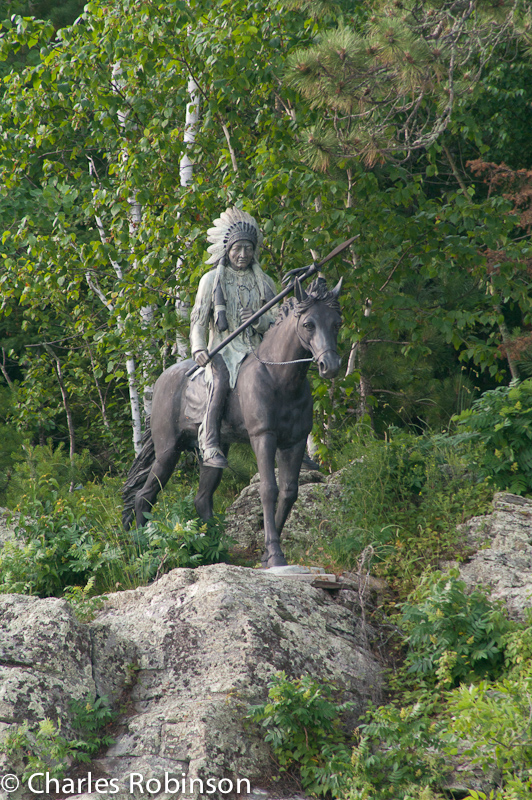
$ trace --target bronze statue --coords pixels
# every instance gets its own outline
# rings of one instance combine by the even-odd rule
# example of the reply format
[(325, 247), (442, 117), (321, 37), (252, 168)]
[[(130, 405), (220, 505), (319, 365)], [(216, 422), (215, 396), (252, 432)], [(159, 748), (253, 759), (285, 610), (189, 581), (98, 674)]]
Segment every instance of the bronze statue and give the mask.
[[(124, 501), (123, 524), (128, 530), (135, 514), (137, 525), (142, 526), (160, 491), (166, 484), (182, 451), (197, 448), (199, 430), (206, 415), (215, 415), (217, 443), (208, 431), (205, 435), (205, 455), (210, 456), (209, 449), (219, 448), (224, 459), (232, 442), (250, 442), (256, 455), (260, 479), (260, 494), (264, 512), (265, 550), (262, 561), (265, 568), (287, 564), (280, 545), (280, 533), (298, 494), (298, 477), (312, 423), (312, 396), (306, 375), (311, 361), (315, 360), (322, 378), (332, 378), (339, 372), (340, 360), (337, 350), (337, 337), (341, 322), (339, 301), (341, 282), (331, 292), (327, 289), (325, 279), (318, 277), (305, 292), (298, 278), (276, 298), (266, 303), (266, 308), (293, 289), (295, 295), (284, 303), (274, 324), (256, 325), (237, 353), (222, 360), (229, 376), (224, 374), (221, 383), (226, 397), (214, 411), (211, 397), (217, 393), (215, 367), (214, 390), (203, 370), (189, 378), (196, 365), (190, 359), (174, 365), (162, 374), (154, 386), (151, 427), (145, 434), (143, 449), (132, 465), (123, 492)], [(214, 353), (206, 353), (206, 329), (215, 340), (226, 323), (229, 328), (243, 318), (258, 322), (260, 314), (242, 313), (241, 309), (254, 307), (257, 300), (228, 293), (226, 263), (202, 278), (205, 304), (196, 302), (191, 335), (196, 362), (208, 364)], [(205, 460), (202, 465), (195, 508), (204, 521), (213, 515), (213, 495), (222, 477), (225, 461), (211, 466)], [(235, 284), (240, 286), (239, 277), (253, 266), (254, 261), (249, 261), (250, 249), (242, 245), (233, 251)], [(243, 238), (241, 225), (235, 232), (236, 238), (223, 243), (223, 257), (228, 256), (236, 242), (251, 243), (255, 259), (261, 239)], [(261, 270), (252, 289), (260, 294), (262, 302), (274, 286)], [(315, 274), (320, 265), (312, 265), (302, 278)], [(335, 250), (322, 264), (349, 244), (351, 240)], [(196, 338), (199, 324), (205, 333)], [(275, 474), (276, 461), (279, 471), (279, 486)], [(218, 240), (209, 250), (219, 245)]]

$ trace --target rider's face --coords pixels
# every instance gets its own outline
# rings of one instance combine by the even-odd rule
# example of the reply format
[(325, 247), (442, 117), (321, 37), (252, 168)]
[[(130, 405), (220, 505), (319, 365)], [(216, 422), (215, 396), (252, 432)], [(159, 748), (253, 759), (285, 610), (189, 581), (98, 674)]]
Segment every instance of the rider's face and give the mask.
[(231, 267), (236, 270), (241, 271), (247, 269), (250, 265), (253, 259), (254, 251), (254, 247), (251, 242), (244, 240), (240, 240), (233, 244), (230, 249), (228, 255)]

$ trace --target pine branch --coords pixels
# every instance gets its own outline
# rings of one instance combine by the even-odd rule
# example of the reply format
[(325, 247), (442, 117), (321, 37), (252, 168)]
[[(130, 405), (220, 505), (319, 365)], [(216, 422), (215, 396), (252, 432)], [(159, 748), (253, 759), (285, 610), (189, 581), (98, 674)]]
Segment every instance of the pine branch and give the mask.
[[(375, 14), (361, 33), (344, 26), (328, 33), (318, 45), (294, 53), (289, 60), (286, 82), (302, 94), (312, 107), (323, 112), (321, 140), (326, 140), (326, 127), (333, 131), (336, 143), (325, 146), (328, 160), (306, 151), (308, 158), (323, 166), (347, 155), (363, 159), (369, 165), (387, 158), (403, 161), (415, 151), (430, 146), (447, 128), (457, 99), (473, 91), (485, 66), (494, 56), (499, 45), (508, 44), (521, 35), (523, 27), (520, 16), (521, 0), (505, 0), (493, 5), (482, 0), (442, 0), (438, 4), (409, 0), (391, 6), (377, 1)], [(321, 147), (315, 136), (314, 145)]]

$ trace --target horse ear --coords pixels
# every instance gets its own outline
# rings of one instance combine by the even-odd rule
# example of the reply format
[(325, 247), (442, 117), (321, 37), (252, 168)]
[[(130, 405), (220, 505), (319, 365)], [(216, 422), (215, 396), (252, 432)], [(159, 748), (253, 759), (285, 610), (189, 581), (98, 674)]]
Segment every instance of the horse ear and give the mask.
[(294, 292), (297, 302), (302, 302), (306, 300), (308, 296), (302, 286), (298, 278), (296, 276), (294, 283)]
[(337, 300), (341, 292), (343, 280), (343, 276), (339, 281), (335, 288), (331, 291), (332, 296)]

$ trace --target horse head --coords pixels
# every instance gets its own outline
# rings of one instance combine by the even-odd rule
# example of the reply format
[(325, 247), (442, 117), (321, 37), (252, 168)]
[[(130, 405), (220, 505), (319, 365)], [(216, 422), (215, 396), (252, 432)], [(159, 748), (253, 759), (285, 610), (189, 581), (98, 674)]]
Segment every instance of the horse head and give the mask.
[(341, 361), (337, 351), (337, 338), (341, 323), (340, 305), (338, 300), (341, 290), (342, 278), (332, 291), (327, 290), (325, 278), (319, 277), (312, 282), (305, 292), (298, 279), (295, 280), (294, 288), (295, 300), (293, 311), (297, 319), (297, 335), (302, 346), (311, 353), (318, 365), (320, 377), (330, 379), (337, 375), (340, 367)]

